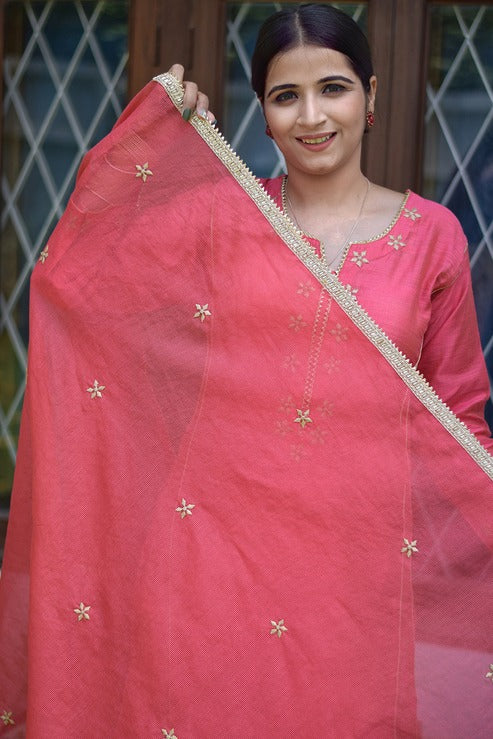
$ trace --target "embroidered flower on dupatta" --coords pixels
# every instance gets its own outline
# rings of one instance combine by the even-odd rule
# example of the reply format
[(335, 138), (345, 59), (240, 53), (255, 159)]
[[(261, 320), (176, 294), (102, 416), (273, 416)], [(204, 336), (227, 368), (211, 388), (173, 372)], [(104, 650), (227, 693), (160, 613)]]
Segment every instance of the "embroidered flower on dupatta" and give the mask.
[(175, 733), (173, 727), (169, 732), (165, 729), (163, 728), (161, 729), (163, 736), (167, 739), (178, 739), (178, 737)]
[(412, 556), (413, 553), (417, 553), (419, 551), (416, 545), (417, 544), (417, 540), (410, 541), (404, 537), (404, 545), (401, 550), (401, 553), (405, 553), (408, 558)]
[(300, 409), (296, 409), (298, 416), (293, 421), (300, 424), (301, 428), (305, 428), (306, 425), (313, 422), (309, 415), (310, 413), (309, 409), (305, 410)]
[(95, 379), (93, 386), (86, 389), (91, 395), (91, 399), (100, 398), (102, 398), (102, 393), (105, 389), (105, 385), (100, 385), (98, 381), (96, 380)]
[(85, 606), (83, 602), (79, 603), (79, 607), (74, 609), (74, 613), (76, 613), (78, 617), (78, 622), (85, 620), (90, 620), (90, 616), (88, 612), (90, 610), (91, 606)]
[(485, 677), (493, 682), (493, 664), (490, 664), (489, 666), (489, 670), (486, 674)]
[(149, 168), (149, 163), (147, 162), (142, 165), (135, 164), (137, 171), (135, 175), (136, 178), (141, 178), (145, 184), (147, 177), (154, 175), (153, 173)]
[(8, 711), (4, 710), (2, 714), (1, 713), (0, 718), (3, 722), (5, 726), (13, 725), (16, 723), (15, 722), (12, 716), (12, 711)]
[(212, 315), (209, 309), (209, 308), (208, 304), (204, 304), (202, 307), (200, 304), (196, 304), (196, 311), (194, 315), (194, 318), (199, 318), (202, 323), (204, 321), (206, 317), (208, 317)]
[(195, 504), (187, 504), (185, 499), (183, 497), (181, 502), (182, 504), (181, 506), (176, 508), (175, 510), (180, 513), (182, 519), (183, 519), (187, 516), (191, 516), (192, 514), (192, 510), (195, 506)]
[(272, 635), (276, 634), (279, 638), (288, 630), (286, 626), (284, 624), (284, 619), (279, 620), (281, 621), (276, 622), (273, 620), (271, 620), (271, 624), (273, 628), (270, 630), (270, 634)]
[(44, 264), (49, 255), (48, 251), (48, 247), (46, 246), (40, 253), (39, 257), (39, 261), (43, 264)]

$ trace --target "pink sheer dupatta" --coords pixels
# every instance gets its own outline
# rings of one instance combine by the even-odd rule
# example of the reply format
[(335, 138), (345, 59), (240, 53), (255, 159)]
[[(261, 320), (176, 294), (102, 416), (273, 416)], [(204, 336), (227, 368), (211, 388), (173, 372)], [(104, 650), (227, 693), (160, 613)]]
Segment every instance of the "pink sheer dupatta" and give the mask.
[(0, 592), (0, 726), (6, 736), (95, 737), (323, 737), (489, 736), (493, 717), (492, 460), (338, 282), (329, 274), (210, 124), (196, 117), (188, 126), (175, 111), (181, 89), (165, 75), (149, 85), (131, 104), (111, 134), (86, 157), (68, 208), (33, 276), (29, 375), (6, 555)]

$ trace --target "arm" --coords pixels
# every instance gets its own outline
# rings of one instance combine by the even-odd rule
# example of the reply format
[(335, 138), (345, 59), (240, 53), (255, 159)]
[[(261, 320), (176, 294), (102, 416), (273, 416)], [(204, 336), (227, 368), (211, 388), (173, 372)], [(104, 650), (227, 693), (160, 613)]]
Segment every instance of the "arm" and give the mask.
[(435, 290), (432, 295), (430, 320), (425, 334), (422, 353), (418, 368), (430, 383), (441, 398), (478, 438), (489, 451), (493, 454), (493, 438), (484, 418), (484, 406), (489, 396), (489, 381), (481, 349), (472, 289), (467, 249), (458, 270), (446, 285)]

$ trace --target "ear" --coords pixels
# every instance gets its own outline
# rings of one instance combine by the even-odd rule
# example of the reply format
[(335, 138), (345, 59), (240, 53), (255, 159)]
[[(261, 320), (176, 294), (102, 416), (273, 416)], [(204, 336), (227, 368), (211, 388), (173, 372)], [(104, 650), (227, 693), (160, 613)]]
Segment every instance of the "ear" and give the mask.
[(368, 110), (373, 112), (374, 110), (376, 96), (377, 84), (377, 78), (373, 74), (369, 81), (370, 88), (367, 94), (368, 106)]

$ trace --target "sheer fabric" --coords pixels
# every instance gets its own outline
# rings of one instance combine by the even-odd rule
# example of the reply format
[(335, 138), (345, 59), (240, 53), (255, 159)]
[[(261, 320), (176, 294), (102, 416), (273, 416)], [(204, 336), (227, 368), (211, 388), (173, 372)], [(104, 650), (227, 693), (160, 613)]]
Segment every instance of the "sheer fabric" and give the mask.
[(364, 335), (365, 316), (353, 300), (340, 299), (335, 278), (325, 288), (263, 213), (282, 224), (283, 216), (253, 184), (248, 175), (205, 121), (195, 122), (215, 151), (180, 116), (161, 85), (152, 83), (133, 101), (111, 134), (85, 158), (68, 208), (35, 270), (32, 283), (29, 374), (5, 562), (0, 585), (0, 724), (6, 736), (57, 737), (274, 737), (488, 737), (493, 717), (492, 460), (398, 354), (386, 357), (388, 341), (382, 331)]

